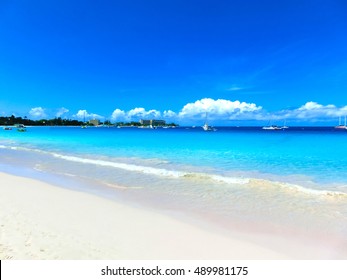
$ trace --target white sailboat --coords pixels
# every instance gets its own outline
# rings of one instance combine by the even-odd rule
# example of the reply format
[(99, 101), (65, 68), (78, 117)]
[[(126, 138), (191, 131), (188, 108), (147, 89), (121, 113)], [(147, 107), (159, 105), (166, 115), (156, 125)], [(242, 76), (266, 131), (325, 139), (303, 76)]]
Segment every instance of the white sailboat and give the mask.
[(84, 116), (83, 125), (81, 125), (82, 130), (83, 129), (86, 129), (87, 127), (85, 120), (85, 113), (84, 111)]
[(271, 124), (271, 125), (264, 126), (260, 129), (269, 130), (281, 130), (281, 128), (279, 126)]
[(204, 131), (214, 131), (217, 129), (214, 129), (210, 126), (208, 125), (207, 118), (208, 115), (206, 111), (205, 122), (205, 123), (202, 127)]
[(280, 128), (283, 129), (287, 129), (290, 127), (286, 126), (286, 120), (284, 120), (284, 123), (282, 127)]
[(339, 118), (339, 125), (334, 127), (336, 128), (334, 129), (347, 129), (346, 122), (346, 115), (344, 118), (344, 125), (342, 125), (341, 120), (341, 115)]
[(210, 126), (209, 127), (207, 123), (205, 123), (202, 127), (204, 131), (211, 131), (212, 129)]
[(270, 119), (269, 123), (270, 124), (261, 128), (264, 130), (281, 130), (281, 128), (276, 125), (272, 125), (271, 123), (272, 123)]
[(275, 125), (269, 125), (271, 126), (265, 126), (261, 128), (264, 130), (281, 130), (281, 128)]

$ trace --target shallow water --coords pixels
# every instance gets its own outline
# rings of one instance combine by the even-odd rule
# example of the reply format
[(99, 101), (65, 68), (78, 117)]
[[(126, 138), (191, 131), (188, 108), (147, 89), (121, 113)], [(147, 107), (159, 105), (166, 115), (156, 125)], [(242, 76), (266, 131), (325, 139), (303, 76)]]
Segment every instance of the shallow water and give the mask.
[(343, 145), (347, 138), (347, 133), (325, 128), (300, 128), (283, 131), (263, 131), (258, 128), (220, 128), (215, 132), (205, 132), (200, 128), (158, 129), (154, 130), (131, 128), (95, 128), (31, 127), (25, 134), (14, 131), (0, 131), (0, 149), (1, 159), (0, 170), (13, 173), (25, 172), (24, 176), (36, 177), (47, 180), (57, 181), (61, 184), (114, 199), (125, 199), (152, 207), (158, 207), (165, 211), (179, 211), (192, 214), (227, 226), (237, 224), (241, 227), (251, 223), (265, 231), (268, 229), (282, 231), (294, 228), (307, 234), (318, 234), (343, 238), (347, 235), (347, 179), (344, 172), (347, 166), (347, 150)]

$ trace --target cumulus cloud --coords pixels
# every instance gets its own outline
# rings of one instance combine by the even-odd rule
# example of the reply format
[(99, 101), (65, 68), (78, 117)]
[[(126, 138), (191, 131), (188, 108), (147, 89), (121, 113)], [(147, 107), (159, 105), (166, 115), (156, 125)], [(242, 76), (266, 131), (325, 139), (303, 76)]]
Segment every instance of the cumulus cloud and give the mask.
[(176, 118), (177, 116), (177, 114), (171, 110), (165, 110), (163, 113), (163, 117), (168, 118)]
[(119, 109), (115, 109), (112, 114), (111, 117), (112, 120), (115, 121), (124, 121), (126, 119), (126, 115), (125, 111)]
[(112, 114), (111, 117), (112, 120), (123, 121), (128, 121), (132, 120), (137, 121), (141, 119), (156, 119), (161, 118), (161, 112), (157, 110), (152, 109), (147, 111), (145, 108), (139, 108), (137, 107), (126, 112), (120, 109), (115, 109)]
[(58, 110), (56, 113), (56, 117), (60, 117), (66, 113), (70, 112), (69, 111), (69, 110), (63, 107), (59, 109)]
[[(339, 107), (331, 104), (325, 105), (312, 101), (307, 102), (301, 106), (290, 109), (268, 112), (261, 106), (254, 103), (250, 103), (234, 100), (205, 98), (185, 104), (180, 110), (175, 111), (168, 109), (161, 112), (155, 109), (147, 110), (141, 107), (137, 107), (127, 111), (118, 108), (113, 111), (110, 118), (113, 122), (120, 121), (138, 121), (141, 119), (163, 119), (169, 122), (173, 122), (184, 125), (187, 124), (197, 124), (202, 122), (205, 118), (205, 114), (208, 113), (208, 119), (212, 121), (216, 125), (224, 123), (227, 124), (231, 121), (250, 121), (254, 123), (272, 120), (285, 120), (297, 122), (331, 121), (341, 116), (347, 115), (347, 106)], [(35, 107), (30, 110), (29, 114), (31, 118), (36, 119), (47, 118), (47, 115), (53, 115), (59, 117), (69, 112), (69, 110), (63, 107), (57, 110), (50, 110), (40, 107)], [(81, 120), (97, 119), (101, 120), (106, 119), (102, 116), (82, 109), (71, 117)]]
[(154, 109), (147, 111), (143, 108), (135, 108), (127, 112), (128, 117), (133, 118), (159, 118), (161, 115), (160, 111), (154, 110)]
[(34, 107), (36, 108), (32, 108), (29, 112), (29, 115), (34, 119), (38, 119), (45, 118), (47, 116), (45, 112), (45, 111), (46, 110), (41, 107)]
[(263, 108), (253, 103), (240, 102), (239, 100), (233, 101), (223, 99), (219, 99), (215, 100), (210, 98), (203, 98), (205, 99), (198, 100), (193, 103), (189, 103), (185, 105), (179, 113), (179, 116), (183, 118), (197, 118), (205, 116), (206, 111), (210, 117), (217, 119), (232, 119), (245, 117), (251, 115), (248, 113), (252, 113), (259, 112)]
[(276, 113), (275, 114), (276, 117), (279, 118), (293, 119), (309, 121), (312, 120), (316, 120), (336, 118), (337, 117), (347, 115), (347, 106), (341, 107), (339, 108), (332, 104), (328, 105), (323, 105), (316, 102), (310, 101), (300, 107), (296, 109), (290, 110), (283, 110)]
[(178, 122), (188, 123), (191, 121), (197, 121), (205, 118), (205, 114), (208, 113), (208, 118), (214, 120), (224, 122), (222, 121), (237, 120), (262, 121), (271, 119), (274, 120), (290, 120), (302, 122), (331, 121), (332, 119), (347, 115), (347, 106), (341, 107), (337, 107), (331, 104), (323, 105), (313, 101), (308, 102), (298, 108), (268, 112), (254, 103), (241, 102), (237, 100), (235, 101), (220, 99), (215, 100), (210, 98), (206, 98), (190, 103), (186, 104), (178, 114), (171, 111), (171, 116), (176, 118)]
[(110, 117), (114, 121), (128, 121), (132, 120), (137, 121), (141, 119), (157, 119), (162, 118), (168, 121), (172, 121), (180, 123), (186, 123), (203, 120), (207, 111), (210, 119), (221, 120), (223, 121), (237, 119), (262, 119), (259, 117), (262, 107), (252, 103), (241, 102), (237, 100), (233, 101), (222, 99), (215, 100), (210, 98), (203, 98), (203, 99), (184, 105), (180, 111), (176, 112), (172, 110), (166, 110), (162, 112), (154, 109), (147, 111), (145, 108), (139, 107), (126, 111), (119, 109), (115, 109)]
[(72, 116), (79, 119), (104, 119), (104, 117), (100, 115), (93, 113), (88, 113), (87, 110), (80, 110), (74, 115)]

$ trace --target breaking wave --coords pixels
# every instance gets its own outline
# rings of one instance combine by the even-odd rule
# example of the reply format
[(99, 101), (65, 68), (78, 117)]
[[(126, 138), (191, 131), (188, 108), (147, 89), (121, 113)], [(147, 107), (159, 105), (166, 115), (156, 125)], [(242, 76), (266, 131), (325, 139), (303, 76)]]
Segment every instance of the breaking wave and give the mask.
[(51, 153), (54, 157), (70, 161), (86, 164), (91, 164), (99, 166), (103, 166), (116, 168), (124, 170), (159, 176), (173, 178), (199, 179), (208, 180), (212, 180), (225, 183), (238, 184), (245, 184), (249, 183), (249, 178), (240, 178), (226, 177), (204, 173), (199, 173), (179, 171), (174, 171), (161, 168), (157, 168), (137, 165), (131, 164), (120, 163), (109, 161), (94, 159), (81, 158), (81, 157), (63, 155), (55, 153)]
[(86, 164), (104, 167), (110, 167), (132, 172), (137, 172), (149, 175), (176, 179), (175, 178), (200, 181), (199, 180), (206, 182), (207, 181), (216, 182), (233, 185), (242, 185), (252, 187), (262, 187), (267, 188), (271, 186), (279, 188), (279, 189), (293, 193), (300, 193), (309, 195), (320, 196), (327, 198), (347, 198), (347, 193), (333, 190), (322, 190), (305, 187), (297, 184), (254, 178), (232, 177), (206, 173), (193, 172), (174, 170), (170, 170), (163, 168), (159, 168), (126, 163), (117, 162), (105, 160), (80, 157), (76, 156), (66, 155), (54, 152), (50, 152), (38, 149), (0, 145), (1, 149), (19, 150), (31, 152), (36, 152), (49, 155), (59, 159), (77, 163)]

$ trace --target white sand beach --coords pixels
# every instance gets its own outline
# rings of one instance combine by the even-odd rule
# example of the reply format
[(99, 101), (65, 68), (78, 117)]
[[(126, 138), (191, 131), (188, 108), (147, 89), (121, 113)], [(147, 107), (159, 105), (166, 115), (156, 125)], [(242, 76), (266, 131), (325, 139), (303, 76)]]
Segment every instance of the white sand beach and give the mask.
[(328, 250), (296, 243), (292, 240), (283, 240), (277, 236), (259, 236), (250, 234), (245, 240), (240, 234), (226, 234), (219, 232), (212, 227), (208, 229), (200, 227), (196, 224), (190, 224), (147, 209), (135, 208), (89, 194), (65, 189), (36, 180), (0, 173), (0, 259), (149, 259), (261, 259), (334, 258), (335, 256)]

